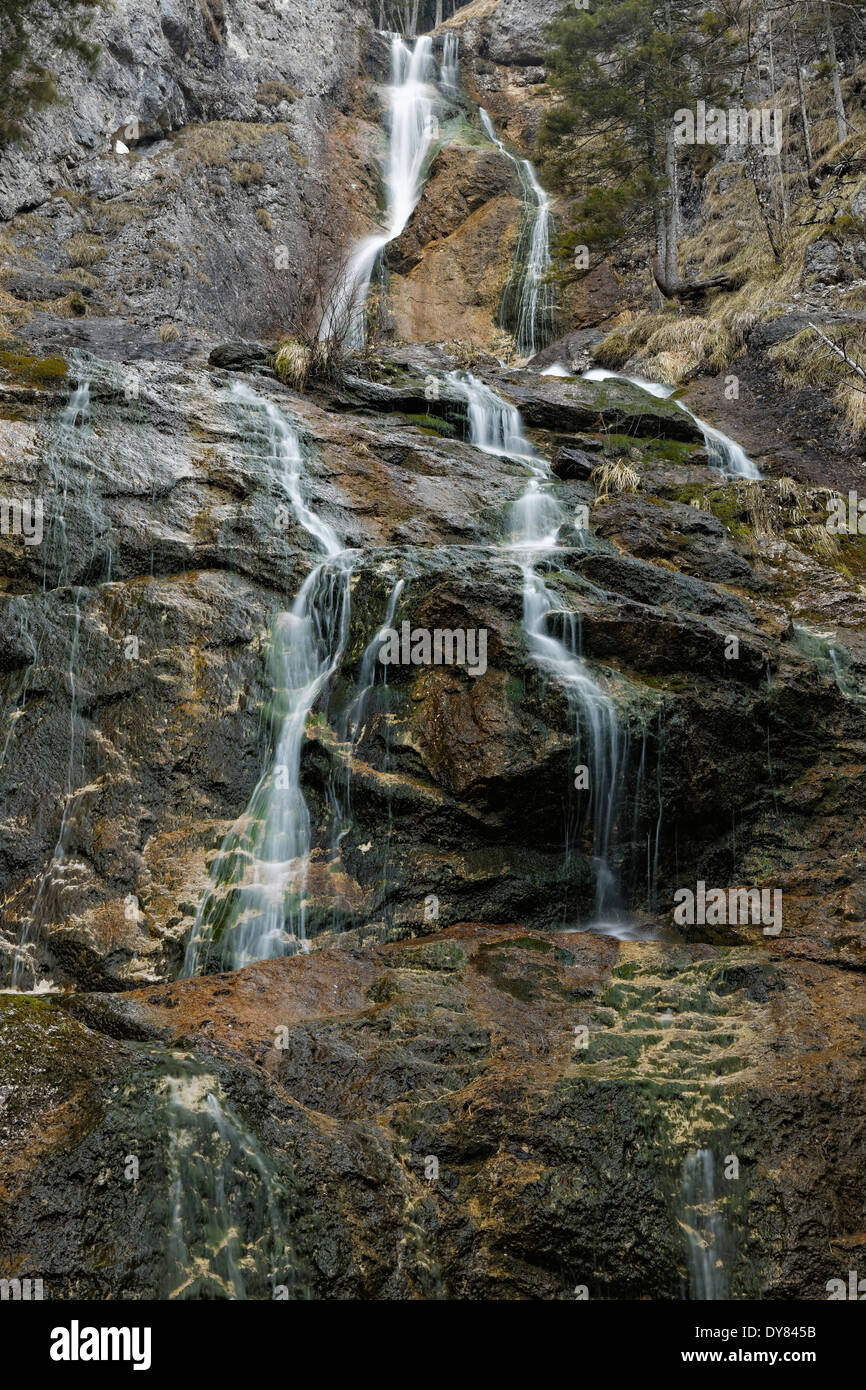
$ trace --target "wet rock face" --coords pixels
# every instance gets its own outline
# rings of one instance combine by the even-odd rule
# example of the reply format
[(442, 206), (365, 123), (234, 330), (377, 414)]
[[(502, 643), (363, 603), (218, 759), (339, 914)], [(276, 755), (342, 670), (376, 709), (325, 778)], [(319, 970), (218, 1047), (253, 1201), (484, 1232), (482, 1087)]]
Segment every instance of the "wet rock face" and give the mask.
[(503, 336), (496, 326), (500, 297), (515, 251), (521, 217), (520, 191), (513, 164), (491, 145), (474, 146), (463, 142), (444, 149), (435, 161), (416, 212), (406, 232), (388, 249), (388, 263), (392, 270), (389, 289), (396, 338), (412, 342), (457, 340), (486, 349)]
[[(866, 785), (866, 556), (857, 537), (821, 545), (827, 493), (795, 483), (722, 478), (689, 414), (622, 381), (593, 382), (502, 367), (496, 313), (521, 221), (513, 164), (456, 113), (413, 218), (389, 249), (385, 340), (299, 394), (277, 380), (272, 340), (298, 325), (347, 245), (376, 222), (388, 46), (349, 0), (309, 7), (164, 0), (139, 12), (101, 11), (103, 65), (79, 101), (42, 117), (32, 145), (4, 155), (11, 253), (0, 306), (17, 335), (0, 343), (0, 499), (44, 501), (44, 537), (32, 546), (5, 524), (0, 537), (0, 984), (60, 986), (62, 999), (0, 994), (0, 1272), (45, 1278), (52, 1297), (273, 1297), (440, 1298), (698, 1297), (704, 1220), (718, 1246), (724, 1297), (820, 1298), (864, 1229), (862, 1170)], [(219, 929), (197, 963), (204, 978), (177, 979), (205, 900), (218, 916), (243, 903), (260, 818), (255, 799), (299, 672), (275, 669), (273, 653), (308, 620), (290, 610), (321, 555), (323, 527), (345, 548), (346, 623), (340, 655), (300, 725), (300, 790), (310, 823), (303, 906), (309, 952), (227, 973)], [(637, 940), (570, 929), (598, 918), (594, 810), (577, 776), (592, 754), (566, 685), (541, 666), (527, 634), (525, 553), (508, 545), (529, 481), (528, 446), (550, 462), (559, 541), (536, 564), (548, 594), (545, 633), (571, 643), (615, 709), (618, 741), (610, 862)], [(474, 0), (459, 11), (465, 88), (488, 106), (509, 146), (532, 140), (551, 4)], [(783, 894), (782, 932), (760, 921), (673, 920), (675, 892), (701, 883)], [(420, 659), (383, 667), (376, 650), (383, 626), (485, 634), (483, 669)], [(513, 458), (473, 446), (462, 372), (519, 408), (530, 439)], [(568, 304), (572, 330), (536, 361), (582, 371), (597, 337), (587, 304)], [(750, 401), (764, 387), (750, 347), (741, 366)], [(621, 290), (593, 280), (606, 314)], [(738, 434), (709, 398), (699, 413)]]
[[(40, 386), (6, 371), (6, 493), (46, 491), (44, 544), (36, 548), (3, 536), (7, 615), (0, 646), (5, 717), (1, 878), (5, 978), (21, 945), (28, 981), (46, 972), (82, 988), (114, 991), (176, 973), (221, 842), (245, 810), (268, 758), (267, 708), (273, 697), (267, 663), (275, 614), (286, 611), (317, 555), (310, 535), (289, 517), (267, 407), (300, 431), (307, 504), (355, 550), (347, 647), (337, 675), (313, 711), (302, 752), (302, 787), (312, 820), (307, 927), (313, 937), (348, 928), (410, 936), (456, 920), (518, 921), (536, 930), (592, 915), (591, 826), (573, 786), (578, 734), (566, 697), (531, 660), (522, 624), (521, 569), (500, 545), (526, 482), (526, 465), (469, 446), (464, 403), (446, 375), (455, 362), (439, 349), (396, 350), (321, 393), (297, 397), (275, 382), (261, 345), (232, 341), (210, 351), (210, 361), (101, 364), (70, 355), (67, 386)], [(859, 760), (826, 760), (825, 726), (841, 725), (852, 748), (863, 742), (862, 711), (792, 640), (774, 575), (708, 506), (733, 519), (738, 509), (695, 445), (681, 440), (682, 412), (646, 397), (630, 446), (641, 490), (596, 497), (593, 479), (636, 414), (637, 391), (506, 372), (482, 358), (476, 370), (548, 427), (534, 437), (548, 457), (579, 452), (584, 472), (551, 485), (566, 520), (580, 506), (591, 512), (593, 536), (566, 529), (545, 574), (567, 612), (580, 612), (583, 655), (615, 694), (627, 749), (615, 855), (627, 900), (638, 913), (671, 912), (673, 889), (696, 879), (779, 884), (791, 898), (782, 948), (823, 960), (858, 961), (856, 837)], [(378, 679), (352, 741), (344, 731), (365, 656), (402, 578), (398, 627), (486, 632), (486, 669), (474, 677), (456, 666), (397, 666)], [(337, 837), (333, 791), (351, 782), (352, 821)], [(782, 813), (799, 849), (794, 860), (774, 839), (774, 818)], [(838, 838), (842, 865), (829, 875), (819, 847), (827, 833)], [(424, 393), (432, 372), (442, 388), (432, 403)], [(78, 397), (85, 370), (93, 376), (86, 403)], [(815, 931), (816, 902), (827, 914)]]
[[(2, 1148), (3, 1267), (46, 1280), (52, 1297), (163, 1297), (174, 1276), (173, 1252), (193, 1240), (196, 1211), (169, 1203), (172, 1178), (190, 1176), (192, 1156), (172, 1144), (172, 1107), (184, 1106), (190, 1124), (203, 1086), (223, 1118), (224, 1150), (211, 1156), (225, 1176), (229, 1205), (249, 1244), (245, 1296), (269, 1298), (271, 1281), (312, 1297), (571, 1297), (584, 1285), (591, 1298), (693, 1297), (687, 1175), (697, 1154), (709, 1187), (696, 1195), (713, 1216), (726, 1290), (733, 1297), (823, 1298), (825, 1282), (845, 1266), (844, 1247), (863, 1224), (856, 1137), (862, 1127), (863, 992), (858, 977), (805, 963), (770, 961), (752, 950), (636, 943), (461, 925), (419, 942), (328, 950), (123, 996), (74, 995), (64, 1010), (43, 1000), (0, 1003), (3, 1040), (30, 1041), (4, 1073), (16, 1140)], [(290, 1241), (267, 1277), (255, 1262), (267, 1244), (269, 1195), (277, 1200)], [(199, 1250), (212, 1296), (224, 1296), (225, 1273), (215, 1253)], [(202, 1296), (203, 1285), (187, 1284), (176, 1296)], [(247, 1157), (231, 1146), (243, 1134)], [(19, 1016), (39, 1013), (39, 1029)]]

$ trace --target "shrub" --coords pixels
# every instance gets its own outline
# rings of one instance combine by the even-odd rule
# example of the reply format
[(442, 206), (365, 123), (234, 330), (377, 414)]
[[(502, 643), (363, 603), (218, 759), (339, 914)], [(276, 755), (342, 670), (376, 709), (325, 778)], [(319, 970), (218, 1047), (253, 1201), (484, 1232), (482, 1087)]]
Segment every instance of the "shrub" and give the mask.
[(293, 102), (298, 98), (298, 91), (279, 80), (272, 80), (259, 83), (256, 94), (256, 101), (260, 104), (270, 107), (278, 105), (283, 101)]
[(264, 183), (267, 176), (266, 169), (260, 162), (247, 160), (239, 164), (233, 164), (231, 170), (234, 181), (242, 187), (247, 187)]

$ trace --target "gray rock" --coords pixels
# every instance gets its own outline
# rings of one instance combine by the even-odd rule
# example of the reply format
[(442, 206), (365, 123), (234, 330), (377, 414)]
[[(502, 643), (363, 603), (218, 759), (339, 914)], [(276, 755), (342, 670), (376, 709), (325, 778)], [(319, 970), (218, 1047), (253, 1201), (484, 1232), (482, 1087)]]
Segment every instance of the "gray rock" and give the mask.
[(841, 247), (830, 238), (818, 238), (810, 243), (806, 250), (804, 261), (804, 272), (806, 276), (814, 277), (814, 283), (821, 285), (830, 285), (838, 283), (846, 278), (845, 258)]
[(562, 479), (577, 479), (584, 480), (589, 478), (597, 462), (580, 449), (561, 447), (557, 452), (552, 465), (552, 470), (556, 476)]
[(247, 342), (243, 339), (217, 345), (210, 353), (208, 359), (210, 365), (230, 370), (244, 370), (268, 362), (269, 356), (268, 350), (260, 344)]
[(6, 292), (23, 301), (45, 301), (59, 299), (71, 293), (77, 293), (88, 299), (92, 294), (91, 288), (76, 281), (38, 274), (31, 275), (20, 273), (10, 277), (3, 282), (3, 287)]

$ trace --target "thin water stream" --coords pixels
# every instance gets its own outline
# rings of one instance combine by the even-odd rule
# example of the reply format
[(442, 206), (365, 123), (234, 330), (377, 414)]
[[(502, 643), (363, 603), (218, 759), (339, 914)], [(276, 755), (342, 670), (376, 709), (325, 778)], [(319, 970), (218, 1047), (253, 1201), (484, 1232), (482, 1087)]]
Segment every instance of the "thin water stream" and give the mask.
[[(711, 465), (727, 477), (757, 480), (761, 478), (760, 468), (748, 456), (739, 444), (698, 417), (683, 403), (675, 399), (674, 404), (694, 421), (702, 432)], [(676, 388), (651, 382), (642, 378), (629, 376), (602, 368), (593, 368), (581, 374), (584, 379), (593, 381), (616, 380), (626, 381), (659, 399), (669, 399)]]
[(613, 864), (617, 817), (626, 762), (626, 747), (614, 701), (606, 689), (591, 675), (580, 654), (576, 615), (562, 612), (560, 601), (545, 584), (538, 567), (545, 554), (555, 550), (565, 515), (550, 489), (553, 479), (548, 462), (536, 452), (525, 434), (520, 412), (470, 373), (451, 373), (447, 381), (466, 401), (471, 443), (485, 451), (520, 460), (528, 469), (527, 487), (512, 508), (503, 553), (519, 564), (522, 587), (523, 626), (531, 656), (537, 665), (566, 695), (574, 723), (578, 760), (585, 759), (589, 774), (589, 815), (592, 831), (594, 882), (593, 929), (629, 936), (632, 930), (623, 906), (618, 874)]
[(308, 507), (301, 488), (303, 455), (297, 430), (280, 410), (241, 384), (232, 391), (236, 403), (251, 416), (254, 431), (264, 434), (266, 460), (297, 521), (324, 557), (309, 573), (290, 608), (276, 613), (270, 631), (268, 673), (271, 686), (269, 760), (246, 809), (224, 841), (211, 874), (212, 882), (200, 905), (186, 948), (183, 973), (189, 976), (217, 960), (225, 970), (303, 949), (306, 941), (306, 887), (310, 848), (310, 816), (301, 786), (301, 757), (308, 717), (339, 665), (349, 633), (350, 583), (355, 553), (344, 548), (332, 528)]
[(483, 128), (489, 139), (513, 165), (519, 178), (524, 209), (523, 222), (510, 274), (502, 293), (499, 322), (502, 327), (513, 334), (519, 357), (531, 358), (551, 340), (554, 326), (554, 293), (550, 280), (551, 258), (552, 203), (550, 197), (541, 185), (531, 162), (513, 155), (498, 136), (487, 111), (480, 107), (479, 112)]

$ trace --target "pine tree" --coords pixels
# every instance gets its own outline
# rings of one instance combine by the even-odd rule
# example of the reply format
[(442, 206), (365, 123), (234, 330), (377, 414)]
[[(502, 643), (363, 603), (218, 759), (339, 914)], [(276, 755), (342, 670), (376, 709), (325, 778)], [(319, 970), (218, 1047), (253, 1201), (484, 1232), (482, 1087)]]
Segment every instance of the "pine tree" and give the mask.
[(0, 113), (0, 146), (21, 138), (24, 133), (24, 121), (29, 113), (57, 100), (60, 95), (50, 64), (50, 51), (75, 52), (92, 65), (98, 56), (98, 47), (84, 37), (92, 16), (84, 12), (95, 8), (102, 0), (0, 0), (0, 89), (3, 93), (3, 107)]
[(592, 11), (568, 9), (552, 28), (553, 50), (549, 55), (550, 85), (556, 100), (542, 123), (540, 141), (553, 176), (565, 190), (579, 195), (576, 240), (605, 251), (630, 234), (651, 231), (655, 246), (654, 271), (665, 293), (682, 286), (677, 259), (678, 211), (678, 153), (674, 138), (674, 113), (703, 99), (708, 105), (722, 103), (729, 94), (739, 36), (738, 22), (747, 0), (728, 0), (728, 4), (710, 12), (702, 0), (593, 0)]

